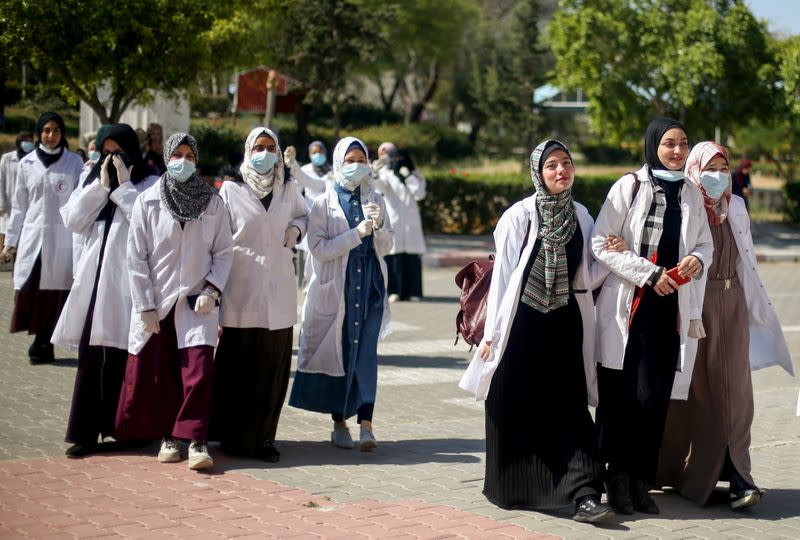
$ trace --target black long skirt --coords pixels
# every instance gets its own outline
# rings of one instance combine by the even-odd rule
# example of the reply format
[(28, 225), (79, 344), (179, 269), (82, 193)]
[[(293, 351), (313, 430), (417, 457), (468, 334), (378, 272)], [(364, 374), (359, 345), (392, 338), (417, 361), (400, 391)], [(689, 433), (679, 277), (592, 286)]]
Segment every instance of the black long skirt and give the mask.
[(210, 428), (210, 440), (219, 440), (224, 452), (234, 455), (257, 457), (266, 442), (274, 442), (281, 411), (287, 392), (290, 374), (293, 328), (271, 330), (260, 328), (238, 328), (224, 327), (215, 358), (215, 371)]
[(421, 256), (417, 254), (405, 253), (384, 256), (387, 265), (388, 279), (388, 287), (387, 294), (397, 294), (401, 300), (406, 300), (412, 297), (422, 297), (422, 263)]
[(21, 288), (15, 292), (15, 302), (10, 325), (10, 333), (27, 331), (29, 335), (36, 335), (36, 341), (48, 344), (69, 294), (69, 290), (40, 290), (40, 283), (42, 262), (40, 253), (32, 268), (31, 273)]
[(677, 292), (661, 298), (649, 287), (644, 294), (631, 326), (622, 371), (598, 367), (598, 379), (600, 402), (597, 413), (602, 461), (607, 464), (609, 477), (624, 473), (650, 487), (654, 486), (669, 402), (680, 353), (680, 338), (677, 331), (678, 303)]
[(513, 322), (507, 347), (492, 381), (486, 403), (486, 467), (484, 495), (497, 506), (536, 509), (550, 509), (564, 506), (583, 496), (601, 493), (602, 485), (595, 427), (588, 409), (582, 346), (582, 318), (574, 296), (570, 296), (569, 305), (544, 314), (520, 302)]

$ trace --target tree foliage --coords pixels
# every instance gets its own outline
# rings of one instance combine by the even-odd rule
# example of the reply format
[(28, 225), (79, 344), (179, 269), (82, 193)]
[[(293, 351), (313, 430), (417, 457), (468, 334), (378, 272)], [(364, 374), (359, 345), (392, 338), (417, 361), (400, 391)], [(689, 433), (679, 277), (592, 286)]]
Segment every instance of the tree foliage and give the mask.
[[(221, 28), (225, 20), (240, 14), (238, 1), (222, 3), (210, 0), (133, 0), (122, 3), (111, 3), (98, 0), (61, 0), (57, 2), (36, 2), (25, 0), (0, 0), (0, 45), (14, 61), (26, 60), (36, 68), (49, 70), (61, 86), (62, 95), (73, 103), (82, 100), (88, 103), (104, 123), (117, 121), (126, 108), (136, 101), (147, 101), (149, 91), (156, 90), (170, 94), (190, 86), (202, 70), (225, 61), (226, 55), (236, 49), (214, 48), (215, 43), (221, 43), (220, 35), (231, 36)], [(102, 100), (106, 84), (111, 95), (108, 101)]]
[(670, 115), (684, 121), (693, 136), (709, 136), (716, 125), (728, 132), (741, 123), (742, 110), (751, 114), (768, 113), (775, 93), (765, 81), (770, 60), (765, 28), (752, 15), (742, 0), (565, 0), (549, 26), (549, 39), (557, 59), (554, 81), (566, 89), (582, 89), (590, 102), (594, 126), (606, 140), (616, 142), (639, 137), (653, 115)]

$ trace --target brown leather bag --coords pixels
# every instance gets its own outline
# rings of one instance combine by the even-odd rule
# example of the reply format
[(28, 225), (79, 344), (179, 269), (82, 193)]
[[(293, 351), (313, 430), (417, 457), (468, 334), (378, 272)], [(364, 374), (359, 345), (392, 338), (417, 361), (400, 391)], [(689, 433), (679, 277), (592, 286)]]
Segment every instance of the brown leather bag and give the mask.
[[(464, 266), (455, 276), (455, 283), (461, 290), (460, 301), (460, 309), (456, 317), (456, 329), (457, 333), (454, 345), (458, 343), (459, 334), (472, 347), (480, 344), (484, 334), (488, 297), (494, 263), (494, 255), (490, 255), (487, 260), (473, 261)], [(529, 222), (520, 253), (525, 249), (530, 231), (530, 220)]]

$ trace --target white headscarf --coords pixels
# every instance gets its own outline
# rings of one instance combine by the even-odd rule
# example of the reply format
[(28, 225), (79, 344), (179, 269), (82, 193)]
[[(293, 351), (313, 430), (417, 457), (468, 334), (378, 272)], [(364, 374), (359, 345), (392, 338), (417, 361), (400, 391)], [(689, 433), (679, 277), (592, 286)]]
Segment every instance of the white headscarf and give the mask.
[[(364, 153), (369, 164), (369, 154), (366, 145), (360, 140), (354, 137), (343, 137), (337, 144), (333, 153), (333, 177), (335, 182), (349, 191), (353, 191), (358, 186), (350, 186), (348, 181), (345, 178), (342, 171), (344, 164), (344, 159), (350, 146), (354, 143), (359, 145)], [(372, 181), (372, 172), (370, 170), (361, 181), (362, 192), (364, 192), (366, 187), (370, 185)]]
[[(240, 172), (244, 180), (254, 191), (259, 199), (264, 198), (272, 192), (274, 185), (283, 183), (285, 170), (283, 156), (277, 135), (270, 129), (263, 127), (256, 127), (251, 131), (246, 140), (245, 145), (244, 159), (240, 167)], [(258, 173), (253, 167), (251, 163), (251, 158), (256, 140), (263, 135), (267, 135), (275, 141), (276, 149), (277, 161), (272, 170), (265, 174)]]

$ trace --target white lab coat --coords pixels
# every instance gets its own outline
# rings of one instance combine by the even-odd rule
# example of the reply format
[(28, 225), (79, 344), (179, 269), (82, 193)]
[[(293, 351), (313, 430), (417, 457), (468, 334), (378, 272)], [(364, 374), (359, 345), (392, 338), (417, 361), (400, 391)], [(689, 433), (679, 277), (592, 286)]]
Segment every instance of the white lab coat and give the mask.
[[(739, 254), (739, 261), (737, 265), (737, 275), (743, 289), (749, 313), (749, 358), (751, 369), (755, 370), (776, 365), (784, 368), (790, 375), (794, 375), (792, 360), (777, 314), (768, 297), (757, 270), (757, 263), (750, 228), (750, 219), (742, 198), (732, 194), (729, 206), (728, 218), (734, 236)], [(681, 373), (677, 373), (673, 385), (673, 399), (687, 399), (695, 360), (692, 358)], [(707, 275), (705, 273), (701, 282), (697, 280), (691, 284), (695, 289), (697, 294), (704, 293)]]
[[(303, 320), (298, 353), (298, 371), (309, 373), (321, 373), (333, 376), (343, 376), (342, 341), (342, 329), (345, 311), (344, 289), (347, 265), (350, 251), (362, 242), (356, 228), (352, 230), (340, 205), (336, 191), (331, 186), (313, 205), (309, 219), (307, 236), (313, 257), (314, 273), (303, 308)], [(383, 227), (373, 233), (375, 251), (384, 280), (384, 286), (387, 286), (387, 269), (383, 258), (392, 248), (393, 232), (390, 220), (386, 215), (384, 199), (370, 187), (361, 198), (362, 205), (371, 202), (380, 206), (385, 217)], [(388, 299), (384, 298), (381, 339), (389, 334), (390, 313)]]
[(385, 166), (379, 169), (375, 182), (377, 191), (382, 194), (385, 200), (388, 214), (392, 222), (395, 233), (395, 243), (390, 255), (399, 253), (422, 254), (426, 253), (426, 248), (418, 202), (426, 197), (426, 180), (419, 171), (415, 170), (407, 177), (404, 184), (390, 168)]
[(0, 156), (0, 234), (5, 234), (8, 218), (11, 210), (19, 160), (16, 147), (15, 149)]
[(207, 345), (216, 346), (220, 308), (216, 307), (208, 314), (200, 315), (189, 307), (187, 296), (199, 293), (207, 281), (223, 292), (229, 274), (233, 258), (230, 216), (221, 198), (213, 195), (200, 219), (186, 222), (183, 229), (161, 202), (160, 193), (162, 178), (136, 198), (131, 216), (127, 256), (133, 304), (127, 350), (133, 354), (138, 354), (152, 335), (143, 330), (141, 312), (156, 309), (160, 321), (164, 319), (174, 306), (174, 320), (179, 348)]
[(76, 188), (83, 165), (82, 159), (76, 154), (64, 149), (61, 157), (47, 169), (39, 159), (35, 150), (23, 157), (19, 163), (12, 209), (7, 226), (5, 244), (17, 247), (17, 256), (14, 268), (14, 289), (19, 290), (25, 284), (40, 253), (42, 260), (39, 288), (43, 290), (70, 290), (73, 278), (72, 261), (72, 235), (64, 225), (59, 210), (68, 200), (72, 192)]
[(291, 169), (292, 176), (299, 184), (304, 191), (304, 198), (310, 211), (315, 200), (326, 192), (327, 186), (333, 181), (332, 170), (321, 176), (317, 174), (312, 163), (309, 163), (300, 167), (301, 174), (295, 172), (296, 162)]
[[(515, 204), (505, 212), (497, 224), (494, 234), (496, 250), (495, 260), (488, 297), (483, 343), (492, 340), (489, 357), (484, 363), (477, 349), (458, 386), (474, 394), (477, 400), (486, 400), (493, 376), (499, 365), (507, 345), (522, 289), (527, 278), (524, 271), (529, 260), (539, 231), (539, 218), (536, 206), (536, 193)], [(595, 360), (595, 319), (592, 292), (608, 274), (608, 270), (594, 260), (591, 254), (590, 244), (593, 228), (593, 220), (584, 206), (576, 202), (574, 206), (583, 238), (583, 252), (579, 266), (572, 284), (581, 315), (583, 326), (583, 359), (589, 405), (597, 406), (597, 378)], [(523, 250), (522, 246), (530, 220), (529, 239)], [(532, 342), (531, 347), (535, 349), (536, 344)]]
[(75, 279), (51, 340), (55, 344), (65, 346), (79, 346), (96, 278), (105, 227), (105, 221), (95, 221), (109, 199), (117, 205), (108, 232), (98, 284), (89, 344), (93, 346), (104, 346), (127, 350), (132, 302), (131, 298), (127, 259), (127, 240), (132, 209), (137, 196), (158, 181), (158, 176), (149, 176), (137, 184), (130, 182), (123, 183), (112, 192), (101, 185), (99, 178), (89, 184), (76, 189), (61, 210), (62, 221), (75, 237), (85, 239), (83, 251), (76, 267)]
[[(637, 181), (629, 174), (624, 176), (612, 186), (595, 224), (592, 246), (593, 256), (612, 271), (604, 283), (596, 303), (597, 315), (597, 347), (596, 360), (607, 368), (622, 370), (628, 335), (628, 325), (635, 287), (643, 287), (657, 266), (639, 255), (644, 226), (653, 198), (653, 190), (649, 179), (647, 165), (637, 172)], [(685, 182), (680, 193), (682, 218), (679, 245), (679, 260), (688, 255), (695, 255), (703, 264), (703, 275), (712, 261), (713, 243), (701, 192), (691, 182)], [(701, 318), (703, 297), (698, 288), (684, 285), (678, 289), (680, 351), (679, 371), (695, 358), (698, 340), (687, 336), (689, 320)], [(621, 236), (630, 248), (624, 252), (611, 252), (604, 249), (603, 245), (607, 237), (611, 234)], [(634, 181), (640, 182), (640, 187), (631, 208)]]
[(293, 326), (297, 320), (297, 292), (291, 248), (284, 247), (284, 238), (287, 228), (295, 226), (300, 230), (301, 236), (305, 236), (308, 219), (308, 210), (295, 182), (289, 181), (274, 186), (268, 212), (251, 187), (244, 182), (224, 182), (219, 194), (230, 212), (233, 237), (233, 262), (225, 293), (221, 300), (221, 323), (222, 327), (283, 329)]

